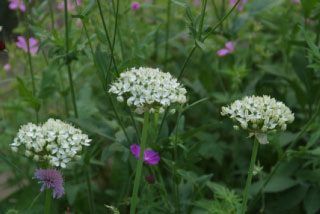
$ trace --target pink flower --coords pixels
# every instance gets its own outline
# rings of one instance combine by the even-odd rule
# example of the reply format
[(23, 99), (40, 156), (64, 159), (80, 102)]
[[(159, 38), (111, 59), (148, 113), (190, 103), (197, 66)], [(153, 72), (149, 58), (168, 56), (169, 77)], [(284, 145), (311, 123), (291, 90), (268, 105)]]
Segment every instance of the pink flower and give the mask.
[(131, 10), (133, 11), (137, 11), (139, 9), (140, 5), (140, 3), (136, 1), (133, 1), (132, 3)]
[(300, 0), (291, 0), (292, 3), (300, 3)]
[[(242, 11), (244, 6), (245, 3), (246, 5), (247, 1), (248, 0), (241, 0), (239, 4), (237, 6), (238, 11)], [(236, 4), (238, 0), (230, 0), (229, 5), (232, 7)]]
[[(159, 158), (158, 152), (154, 152), (153, 150), (145, 150), (144, 152), (144, 156), (143, 160), (147, 163), (151, 165), (157, 165), (160, 160), (160, 156)], [(137, 160), (139, 158), (140, 150), (140, 146), (134, 144), (130, 146), (131, 151)]]
[(9, 8), (12, 10), (19, 9), (23, 12), (25, 12), (26, 8), (24, 2), (24, 0), (8, 0), (9, 2)]
[(50, 169), (42, 170), (44, 169), (40, 169), (35, 172), (33, 179), (39, 179), (38, 183), (42, 184), (40, 191), (44, 191), (45, 188), (49, 189), (52, 188), (53, 190), (53, 198), (62, 198), (60, 197), (64, 194), (63, 179), (61, 173), (55, 169)]
[(193, 0), (193, 5), (196, 6), (200, 5), (199, 0)]
[(311, 24), (309, 25), (314, 25), (316, 23), (314, 21), (308, 18), (306, 19), (306, 23)]
[[(67, 3), (68, 11), (70, 10), (74, 10), (76, 7), (75, 3), (74, 5), (74, 0), (67, 0)], [(62, 10), (64, 10), (64, 5), (65, 7), (64, 0), (59, 4), (58, 3), (57, 9)], [(79, 0), (77, 0), (77, 5), (79, 6), (81, 5), (81, 1)]]
[(217, 52), (218, 56), (224, 56), (228, 54), (233, 53), (236, 45), (237, 41), (233, 42), (229, 41), (230, 42), (225, 43), (225, 47), (227, 48), (221, 49)]
[[(29, 39), (30, 53), (33, 54), (37, 52), (39, 47), (38, 46), (38, 41), (32, 37), (30, 38)], [(22, 49), (27, 53), (28, 51), (27, 47), (27, 43), (24, 37), (20, 36), (18, 36), (18, 42), (16, 42), (17, 47), (18, 47)]]
[(10, 71), (11, 69), (11, 65), (9, 64), (5, 64), (3, 68), (7, 71)]

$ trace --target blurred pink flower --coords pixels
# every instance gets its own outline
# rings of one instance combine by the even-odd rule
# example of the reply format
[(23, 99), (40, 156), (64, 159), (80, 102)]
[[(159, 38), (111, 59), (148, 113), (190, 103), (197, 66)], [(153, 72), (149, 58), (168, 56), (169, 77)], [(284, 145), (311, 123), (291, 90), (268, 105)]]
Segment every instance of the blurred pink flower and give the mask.
[[(237, 6), (238, 11), (242, 11), (244, 6), (245, 3), (246, 5), (247, 1), (248, 0), (241, 0), (239, 4)], [(229, 5), (232, 7), (236, 4), (238, 0), (230, 0)]]
[(307, 17), (306, 21), (308, 24), (313, 25), (316, 23), (312, 20), (308, 18)]
[(11, 69), (11, 65), (9, 64), (5, 64), (3, 68), (7, 71), (10, 71)]
[(291, 2), (296, 3), (300, 3), (300, 0), (291, 0)]
[(200, 5), (199, 0), (193, 0), (193, 5), (196, 6)]
[(24, 0), (8, 0), (9, 2), (9, 8), (12, 10), (19, 9), (24, 12), (25, 12), (26, 8), (24, 2)]
[(137, 11), (139, 9), (140, 5), (140, 3), (136, 1), (133, 1), (132, 3), (131, 10), (133, 11)]
[[(67, 0), (67, 4), (68, 10), (74, 10), (76, 7), (75, 3), (74, 5), (74, 0)], [(58, 4), (57, 9), (62, 10), (64, 10), (64, 5), (65, 7), (64, 0), (62, 2)], [(81, 1), (79, 0), (77, 0), (77, 5), (79, 6), (81, 5)]]
[[(30, 38), (29, 39), (30, 53), (33, 54), (37, 52), (39, 47), (38, 46), (38, 41), (32, 37)], [(26, 39), (24, 37), (20, 36), (18, 36), (18, 42), (16, 42), (17, 47), (21, 48), (22, 49), (27, 53), (28, 52)]]
[(220, 49), (219, 51), (217, 51), (218, 56), (220, 56), (221, 57), (234, 52), (234, 51), (237, 41), (233, 42), (229, 41), (230, 42), (225, 43), (225, 47), (227, 48)]
[[(144, 153), (143, 161), (151, 165), (157, 165), (160, 160), (160, 156), (159, 158), (158, 152), (154, 152), (153, 150), (145, 150)], [(140, 152), (140, 146), (134, 144), (130, 146), (131, 151), (137, 160), (139, 158)]]

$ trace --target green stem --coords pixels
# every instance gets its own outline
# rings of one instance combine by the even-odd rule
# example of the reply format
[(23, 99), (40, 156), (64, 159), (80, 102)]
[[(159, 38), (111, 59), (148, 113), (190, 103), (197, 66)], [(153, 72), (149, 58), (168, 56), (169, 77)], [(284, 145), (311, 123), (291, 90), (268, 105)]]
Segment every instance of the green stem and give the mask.
[(48, 189), (46, 190), (46, 194), (45, 209), (45, 214), (50, 214), (51, 205), (52, 189)]
[(88, 197), (89, 203), (90, 213), (93, 214), (94, 212), (94, 201), (92, 191), (91, 185), (90, 176), (89, 168), (87, 168), (86, 176), (86, 180), (88, 191)]
[(167, 7), (167, 16), (166, 31), (166, 35), (165, 52), (165, 58), (164, 56), (165, 64), (165, 71), (167, 68), (167, 63), (168, 55), (169, 41), (170, 27), (171, 19), (170, 21), (171, 11), (171, 0), (168, 0)]
[(52, 30), (55, 31), (54, 18), (53, 1), (52, 3), (53, 0), (49, 0), (49, 9), (50, 13), (51, 21)]
[(202, 32), (204, 20), (205, 12), (206, 10), (207, 0), (202, 0), (202, 7), (201, 16), (200, 23), (198, 31), (197, 39), (201, 41)]
[[(32, 93), (35, 98), (36, 95), (36, 91), (35, 80), (34, 75), (32, 62), (30, 50), (29, 37), (29, 20), (28, 15), (30, 11), (30, 7), (29, 2), (30, 1), (26, 0), (24, 1), (26, 6), (25, 17), (26, 36), (27, 50), (27, 54), (29, 67), (31, 75), (32, 85)], [(37, 123), (39, 122), (38, 109), (35, 108), (36, 117), (36, 121)]]
[(247, 207), (247, 202), (250, 188), (251, 184), (253, 171), (255, 163), (258, 150), (259, 143), (257, 139), (255, 137), (254, 144), (251, 158), (250, 165), (248, 175), (246, 183), (244, 195), (242, 204), (241, 213), (241, 214), (245, 214)]
[(142, 171), (143, 163), (144, 152), (146, 144), (148, 129), (149, 117), (149, 113), (147, 110), (144, 114), (144, 118), (143, 129), (142, 133), (140, 150), (138, 163), (137, 165), (137, 169), (134, 183), (133, 192), (131, 200), (130, 214), (135, 214), (137, 201), (138, 197), (138, 193)]
[(179, 123), (181, 116), (181, 112), (179, 111), (176, 124), (175, 136), (174, 143), (174, 163), (173, 174), (173, 178), (175, 193), (175, 194), (176, 213), (179, 214), (180, 214), (180, 191), (178, 181), (177, 183), (178, 177), (177, 173), (178, 167), (178, 158), (177, 147), (178, 131), (179, 127)]
[(74, 89), (72, 76), (70, 63), (69, 58), (69, 40), (68, 15), (68, 7), (67, 0), (64, 0), (64, 4), (65, 20), (65, 37), (66, 43), (65, 41), (66, 51), (66, 62), (68, 71), (68, 75), (70, 87), (71, 92), (72, 100), (75, 116), (77, 119), (78, 117), (78, 112), (76, 102)]

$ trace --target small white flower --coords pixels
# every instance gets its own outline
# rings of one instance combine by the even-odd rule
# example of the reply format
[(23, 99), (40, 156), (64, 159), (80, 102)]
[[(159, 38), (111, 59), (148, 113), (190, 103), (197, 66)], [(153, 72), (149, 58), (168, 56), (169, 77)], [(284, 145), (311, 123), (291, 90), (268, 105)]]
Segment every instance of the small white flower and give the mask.
[(221, 115), (228, 116), (232, 119), (237, 122), (240, 127), (244, 129), (249, 131), (250, 135), (255, 135), (261, 144), (265, 144), (268, 143), (267, 136), (268, 133), (273, 133), (281, 129), (282, 131), (286, 130), (288, 124), (294, 122), (294, 115), (291, 111), (286, 105), (281, 102), (276, 101), (275, 99), (265, 95), (261, 97), (257, 96), (245, 97), (241, 100), (237, 100), (229, 106), (225, 107), (222, 107)]
[(146, 111), (153, 112), (152, 108), (159, 107), (167, 107), (174, 103), (183, 104), (186, 102), (186, 90), (171, 74), (162, 72), (158, 69), (140, 67), (139, 69), (133, 68), (130, 70), (120, 74), (120, 77), (110, 86), (109, 92), (118, 95), (117, 98), (118, 102), (123, 102), (125, 97), (128, 106), (135, 106), (135, 113), (141, 114)]

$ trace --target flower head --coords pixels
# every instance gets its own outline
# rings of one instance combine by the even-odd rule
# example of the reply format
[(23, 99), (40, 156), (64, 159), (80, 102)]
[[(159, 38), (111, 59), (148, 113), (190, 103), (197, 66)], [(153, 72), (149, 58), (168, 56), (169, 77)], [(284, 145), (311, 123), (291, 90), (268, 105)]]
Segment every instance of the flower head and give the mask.
[(233, 41), (230, 41), (225, 43), (225, 48), (221, 49), (217, 52), (218, 56), (225, 56), (225, 55), (233, 53), (236, 45), (237, 43), (237, 41), (231, 42)]
[(34, 160), (38, 161), (48, 161), (50, 164), (52, 166), (65, 168), (67, 163), (68, 163), (72, 160), (77, 160), (81, 156), (75, 155), (82, 150), (82, 146), (89, 146), (89, 142), (91, 141), (86, 134), (82, 134), (81, 130), (59, 120), (50, 119), (42, 125), (38, 126), (34, 124), (30, 123), (21, 127), (11, 146), (13, 151), (17, 151), (21, 147), (25, 149), (25, 155), (28, 157), (33, 157)]
[(136, 1), (133, 1), (132, 3), (131, 10), (133, 11), (135, 11), (139, 10), (140, 6), (140, 3)]
[(23, 12), (25, 12), (26, 8), (25, 5), (24, 0), (8, 0), (9, 2), (9, 8), (12, 10), (19, 9)]
[(6, 71), (10, 71), (11, 69), (11, 65), (10, 64), (6, 64), (5, 63), (4, 68)]
[(145, 176), (145, 180), (150, 184), (154, 184), (155, 182), (155, 178), (152, 176)]
[[(75, 3), (74, 5), (74, 0), (67, 0), (67, 7), (69, 11), (72, 10), (74, 10), (76, 7)], [(58, 4), (57, 9), (62, 10), (64, 10), (64, 5), (65, 7), (64, 0), (62, 2)], [(79, 0), (77, 0), (76, 4), (78, 5), (76, 6), (80, 6), (81, 5), (81, 1)]]
[[(247, 2), (247, 0), (241, 0), (237, 6), (238, 11), (242, 11), (244, 7), (244, 4), (248, 3)], [(229, 5), (232, 7), (236, 4), (238, 0), (230, 0)]]
[(48, 169), (42, 170), (44, 169), (40, 169), (35, 172), (33, 179), (39, 179), (38, 183), (41, 183), (42, 185), (40, 190), (41, 192), (45, 190), (45, 188), (49, 189), (52, 188), (53, 190), (53, 198), (62, 198), (60, 197), (64, 194), (63, 179), (61, 173), (55, 169)]
[(121, 74), (119, 78), (111, 85), (109, 92), (117, 95), (120, 102), (126, 97), (128, 97), (126, 101), (128, 105), (136, 107), (136, 113), (143, 113), (146, 111), (152, 110), (156, 107), (160, 107), (160, 112), (163, 112), (163, 107), (167, 107), (175, 103), (182, 104), (186, 102), (186, 89), (178, 82), (176, 78), (172, 77), (170, 73), (165, 73), (157, 69), (140, 67), (139, 69), (134, 68)]
[[(159, 158), (158, 152), (154, 152), (153, 150), (145, 150), (143, 160), (147, 163), (151, 165), (157, 165), (160, 160), (160, 156)], [(139, 158), (140, 154), (140, 146), (134, 144), (130, 146), (131, 151), (137, 160)]]
[[(265, 95), (263, 97), (255, 96), (245, 97), (241, 100), (237, 100), (229, 106), (222, 108), (221, 115), (229, 117), (235, 121), (241, 128), (249, 131), (251, 135), (255, 135), (261, 143), (268, 143), (266, 134), (275, 132), (279, 129), (286, 130), (288, 124), (294, 122), (294, 115), (291, 111), (286, 105), (281, 102), (276, 101), (275, 99)], [(234, 128), (239, 129), (238, 125)]]
[[(37, 52), (39, 47), (38, 46), (38, 41), (32, 37), (28, 39), (30, 40), (29, 41), (30, 53), (33, 54)], [(18, 38), (18, 42), (16, 42), (17, 47), (21, 48), (22, 49), (27, 53), (28, 52), (27, 43), (25, 38), (21, 36), (16, 37)]]
[(1, 40), (0, 41), (0, 51), (4, 50), (5, 49), (6, 49), (5, 43)]
[(196, 6), (200, 5), (199, 0), (193, 0), (193, 5)]

